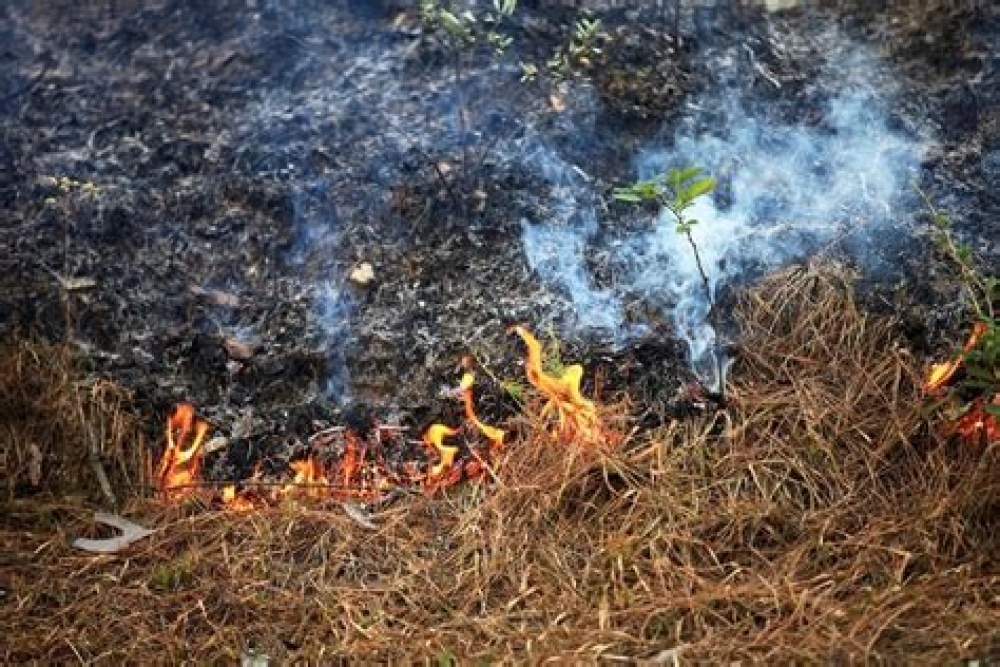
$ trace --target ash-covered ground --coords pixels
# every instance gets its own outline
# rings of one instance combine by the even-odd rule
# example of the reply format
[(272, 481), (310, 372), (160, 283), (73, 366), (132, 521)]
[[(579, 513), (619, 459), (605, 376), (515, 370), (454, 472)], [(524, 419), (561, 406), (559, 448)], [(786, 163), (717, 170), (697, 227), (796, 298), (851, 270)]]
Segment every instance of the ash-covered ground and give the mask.
[[(502, 57), (484, 50), (456, 55), (421, 23), (419, 11), (369, 2), (168, 1), (79, 3), (14, 0), (0, 6), (0, 329), (5, 337), (41, 335), (78, 344), (92, 373), (111, 376), (132, 389), (152, 422), (179, 400), (190, 400), (230, 438), (279, 449), (362, 405), (382, 420), (420, 425), (459, 406), (443, 395), (456, 383), (462, 356), (471, 355), (500, 378), (519, 378), (520, 345), (506, 331), (515, 322), (563, 340), (562, 354), (603, 375), (605, 392), (624, 390), (655, 413), (696, 370), (707, 344), (704, 303), (687, 249), (666, 221), (613, 200), (613, 188), (668, 166), (700, 165), (720, 179), (713, 201), (700, 207), (698, 235), (719, 300), (764, 271), (822, 255), (849, 261), (865, 278), (864, 298), (899, 315), (917, 345), (937, 346), (962, 318), (958, 287), (927, 241), (927, 216), (911, 184), (917, 181), (953, 221), (985, 270), (1000, 269), (996, 184), (1000, 166), (1000, 119), (997, 108), (997, 15), (984, 8), (917, 11), (805, 7), (774, 13), (762, 9), (684, 8), (677, 36), (672, 15), (640, 9), (601, 11), (600, 51), (560, 81), (546, 74), (545, 61), (571, 37), (578, 12), (542, 2), (522, 7), (502, 29), (514, 42)], [(481, 374), (484, 413), (500, 418), (507, 408), (501, 388)], [(536, 81), (521, 81), (525, 62), (542, 68)]]

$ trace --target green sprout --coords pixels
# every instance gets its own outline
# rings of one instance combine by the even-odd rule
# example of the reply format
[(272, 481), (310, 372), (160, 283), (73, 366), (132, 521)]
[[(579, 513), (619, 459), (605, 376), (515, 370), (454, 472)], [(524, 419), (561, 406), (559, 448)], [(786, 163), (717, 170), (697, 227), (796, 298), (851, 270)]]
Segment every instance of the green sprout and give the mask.
[(719, 338), (720, 325), (709, 278), (704, 266), (699, 249), (691, 231), (700, 221), (688, 216), (688, 211), (699, 198), (709, 194), (715, 189), (716, 181), (710, 176), (702, 176), (702, 170), (695, 166), (681, 169), (672, 168), (650, 179), (639, 181), (614, 191), (614, 198), (630, 204), (653, 203), (669, 211), (674, 218), (676, 232), (686, 238), (692, 251), (702, 283), (703, 289), (709, 308), (709, 322), (714, 334), (713, 349), (721, 399), (725, 398), (723, 359)]

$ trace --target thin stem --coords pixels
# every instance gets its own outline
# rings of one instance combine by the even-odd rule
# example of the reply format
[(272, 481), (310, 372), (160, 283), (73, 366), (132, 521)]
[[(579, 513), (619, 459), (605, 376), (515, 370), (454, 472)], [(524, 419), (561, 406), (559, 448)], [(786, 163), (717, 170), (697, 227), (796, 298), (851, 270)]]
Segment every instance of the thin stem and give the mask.
[[(703, 290), (709, 307), (708, 316), (709, 324), (713, 330), (713, 342), (712, 349), (718, 386), (719, 401), (724, 405), (726, 398), (726, 393), (724, 372), (723, 355), (719, 337), (721, 328), (709, 278), (702, 261), (699, 249), (688, 226), (684, 230), (684, 234), (692, 250), (695, 259), (698, 272), (701, 278)], [(665, 202), (667, 208), (675, 217), (679, 225), (687, 225), (682, 212)]]
[(962, 278), (963, 286), (967, 292), (976, 316), (982, 319), (992, 319), (994, 315), (991, 290), (971, 262), (965, 258), (954, 240), (950, 220), (936, 208), (928, 195), (918, 184), (914, 183), (914, 187), (929, 210), (938, 228), (937, 243), (953, 263), (957, 265)]

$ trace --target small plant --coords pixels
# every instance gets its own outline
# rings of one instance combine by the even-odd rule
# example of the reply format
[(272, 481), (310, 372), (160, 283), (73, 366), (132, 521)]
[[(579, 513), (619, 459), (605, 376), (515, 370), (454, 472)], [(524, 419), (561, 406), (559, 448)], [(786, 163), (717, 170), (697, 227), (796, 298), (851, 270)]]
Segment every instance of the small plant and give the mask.
[[(462, 154), (461, 163), (461, 173), (465, 188), (470, 193), (475, 191), (472, 181), (473, 159), (468, 147), (469, 103), (464, 92), (467, 86), (467, 58), (474, 56), (482, 47), (488, 47), (495, 56), (502, 56), (512, 43), (512, 38), (500, 31), (501, 25), (512, 16), (516, 8), (517, 0), (493, 0), (492, 9), (477, 15), (470, 10), (459, 11), (453, 2), (446, 0), (422, 0), (420, 7), (422, 19), (427, 28), (439, 37), (450, 51), (452, 72), (458, 101), (458, 119)], [(470, 213), (469, 197), (463, 197), (461, 204), (467, 219)]]
[[(555, 49), (545, 64), (545, 69), (551, 78), (559, 82), (571, 76), (576, 69), (590, 67), (595, 56), (601, 53), (599, 42), (605, 35), (602, 31), (602, 21), (586, 12), (574, 22), (572, 35), (567, 43)], [(521, 63), (521, 82), (535, 81), (541, 70), (537, 65), (530, 63)]]
[[(971, 334), (964, 347), (952, 361), (933, 365), (924, 387), (932, 394), (943, 394), (943, 399), (931, 407), (941, 411), (957, 425), (957, 431), (965, 437), (974, 438), (983, 433), (987, 438), (1000, 437), (1000, 383), (1000, 325), (995, 312), (995, 304), (1000, 296), (1000, 281), (995, 277), (982, 275), (974, 264), (972, 249), (956, 239), (952, 222), (944, 213), (935, 207), (926, 193), (914, 185), (930, 213), (933, 227), (932, 240), (939, 251), (958, 270), (960, 282), (975, 320)], [(966, 371), (952, 381), (958, 370), (963, 365)]]
[(653, 203), (669, 211), (674, 218), (676, 232), (686, 238), (692, 251), (701, 280), (705, 297), (709, 306), (708, 317), (714, 334), (713, 351), (720, 399), (725, 400), (723, 357), (719, 340), (720, 325), (709, 278), (704, 266), (699, 249), (692, 232), (699, 221), (688, 216), (688, 211), (699, 198), (715, 190), (716, 180), (710, 176), (703, 176), (701, 169), (694, 166), (682, 169), (672, 168), (650, 179), (638, 181), (629, 186), (615, 190), (614, 196), (617, 200), (629, 203)]

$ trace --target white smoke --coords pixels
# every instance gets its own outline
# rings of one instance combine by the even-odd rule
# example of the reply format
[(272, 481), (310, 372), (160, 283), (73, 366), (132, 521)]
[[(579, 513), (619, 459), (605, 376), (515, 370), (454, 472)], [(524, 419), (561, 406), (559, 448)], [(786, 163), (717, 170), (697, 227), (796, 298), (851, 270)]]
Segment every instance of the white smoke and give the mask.
[[(879, 271), (882, 261), (878, 245), (892, 227), (894, 210), (917, 171), (923, 149), (920, 142), (891, 129), (883, 91), (874, 89), (876, 61), (855, 50), (853, 56), (833, 62), (817, 85), (830, 94), (819, 119), (796, 123), (775, 121), (766, 109), (746, 110), (738, 90), (709, 91), (691, 107), (696, 111), (680, 124), (671, 146), (648, 150), (636, 158), (636, 177), (647, 178), (670, 167), (698, 166), (717, 178), (720, 186), (714, 197), (701, 199), (689, 214), (699, 221), (692, 232), (715, 295), (720, 284), (738, 282), (752, 272), (776, 268), (795, 259), (806, 257), (832, 244), (841, 243), (861, 266)], [(676, 233), (673, 217), (665, 212), (649, 231), (620, 238), (605, 250), (613, 256), (615, 282), (607, 290), (594, 291), (585, 268), (583, 249), (594, 242), (596, 225), (587, 215), (572, 217), (563, 212), (543, 225), (525, 224), (522, 238), (528, 259), (539, 275), (564, 291), (576, 309), (579, 324), (612, 329), (616, 320), (621, 342), (635, 332), (623, 329), (621, 303), (636, 298), (661, 309), (673, 322), (677, 335), (687, 342), (695, 371), (710, 388), (720, 385), (712, 358), (714, 334), (709, 323), (709, 305), (690, 245), (685, 237)], [(704, 112), (710, 113), (711, 125), (702, 120)]]

